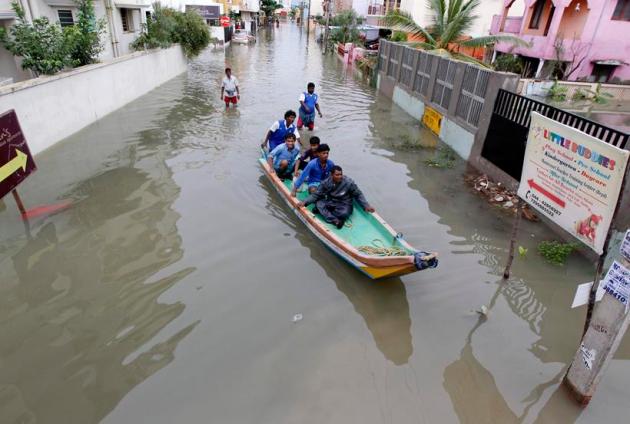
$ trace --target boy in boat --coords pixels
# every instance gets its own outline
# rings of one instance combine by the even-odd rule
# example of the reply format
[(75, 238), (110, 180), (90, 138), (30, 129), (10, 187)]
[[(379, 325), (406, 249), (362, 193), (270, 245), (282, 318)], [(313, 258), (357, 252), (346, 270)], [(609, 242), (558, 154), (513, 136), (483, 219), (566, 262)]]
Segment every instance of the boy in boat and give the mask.
[(320, 145), (320, 138), (314, 136), (309, 139), (310, 148), (304, 152), (296, 162), (295, 167), (294, 173), (297, 177), (303, 169), (304, 170), (310, 161), (318, 159), (317, 150)]
[(267, 159), (269, 164), (271, 174), (276, 173), (280, 179), (291, 179), (292, 177), (293, 166), (299, 155), (299, 148), (295, 147), (296, 138), (294, 134), (288, 132), (285, 136), (284, 143), (280, 144), (270, 152)]
[(298, 190), (305, 181), (307, 181), (309, 193), (315, 192), (320, 183), (327, 178), (335, 165), (332, 161), (328, 159), (330, 149), (327, 144), (321, 144), (317, 149), (317, 159), (311, 160), (294, 183), (291, 193), (291, 195), (295, 197)]
[(295, 135), (297, 141), (301, 144), (300, 140), (300, 136), (294, 123), (297, 114), (293, 110), (288, 110), (284, 115), (284, 120), (279, 120), (273, 123), (269, 129), (261, 146), (264, 150), (268, 145), (269, 151), (271, 151), (284, 142), (286, 134), (290, 133)]
[(314, 131), (315, 111), (316, 109), (321, 119), (322, 115), (318, 102), (318, 95), (314, 93), (315, 87), (315, 83), (309, 82), (307, 86), (307, 92), (303, 92), (300, 96), (299, 101), (300, 105), (298, 122), (297, 125), (299, 130), (305, 125), (308, 127), (310, 131)]
[(236, 108), (239, 99), (240, 101), (240, 93), (238, 85), (238, 81), (236, 77), (231, 75), (231, 68), (227, 67), (225, 70), (226, 77), (223, 79), (221, 87), (221, 100), (224, 100), (226, 106), (226, 110), (228, 109), (231, 102)]
[(355, 199), (365, 211), (371, 213), (375, 211), (366, 200), (363, 194), (352, 179), (343, 175), (342, 167), (334, 166), (331, 173), (330, 177), (323, 181), (316, 191), (312, 193), (302, 202), (297, 203), (299, 208), (310, 204), (315, 203), (317, 210), (328, 223), (335, 225), (338, 229), (342, 228), (346, 220), (353, 213), (353, 202)]

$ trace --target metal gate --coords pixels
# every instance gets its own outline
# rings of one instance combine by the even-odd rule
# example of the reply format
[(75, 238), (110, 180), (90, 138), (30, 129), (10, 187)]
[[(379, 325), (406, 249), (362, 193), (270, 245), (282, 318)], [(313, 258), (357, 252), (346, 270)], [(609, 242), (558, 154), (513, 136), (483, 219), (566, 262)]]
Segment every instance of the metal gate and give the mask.
[(492, 116), (482, 151), (482, 156), (514, 178), (520, 180), (530, 122), (530, 114), (534, 111), (561, 123), (570, 126), (612, 145), (624, 149), (628, 144), (628, 134), (554, 107), (541, 102), (500, 89), (495, 102)]

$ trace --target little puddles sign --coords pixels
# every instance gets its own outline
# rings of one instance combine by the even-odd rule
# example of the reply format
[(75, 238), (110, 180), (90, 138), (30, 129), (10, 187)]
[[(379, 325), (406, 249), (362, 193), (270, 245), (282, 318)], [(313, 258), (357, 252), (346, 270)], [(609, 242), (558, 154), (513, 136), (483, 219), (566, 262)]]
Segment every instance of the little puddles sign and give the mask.
[(618, 148), (573, 128), (532, 112), (531, 121), (518, 195), (540, 213), (549, 218), (601, 255), (606, 238), (618, 200), (630, 152)]
[(36, 169), (36, 167), (20, 127), (17, 116), (14, 110), (12, 110), (0, 115), (0, 199), (9, 193)]

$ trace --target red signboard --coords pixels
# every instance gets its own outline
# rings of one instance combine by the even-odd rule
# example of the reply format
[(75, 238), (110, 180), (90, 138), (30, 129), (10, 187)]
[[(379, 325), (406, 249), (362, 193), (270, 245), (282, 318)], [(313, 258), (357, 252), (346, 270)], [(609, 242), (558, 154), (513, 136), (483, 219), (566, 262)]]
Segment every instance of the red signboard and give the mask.
[(19, 124), (17, 116), (14, 109), (0, 115), (0, 199), (15, 188), (37, 168), (35, 164)]
[(230, 24), (230, 18), (227, 16), (223, 16), (220, 18), (220, 22), (223, 27), (228, 27)]

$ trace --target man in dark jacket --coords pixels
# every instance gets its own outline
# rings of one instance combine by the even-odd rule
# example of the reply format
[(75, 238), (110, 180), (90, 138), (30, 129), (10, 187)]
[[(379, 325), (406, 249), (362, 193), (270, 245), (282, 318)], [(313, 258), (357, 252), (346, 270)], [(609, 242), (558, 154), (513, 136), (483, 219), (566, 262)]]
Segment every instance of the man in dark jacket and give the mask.
[(343, 175), (343, 171), (341, 167), (337, 166), (333, 166), (329, 177), (323, 181), (316, 191), (308, 196), (304, 201), (298, 203), (298, 207), (302, 207), (314, 203), (319, 213), (324, 217), (327, 222), (332, 224), (340, 229), (344, 226), (345, 220), (353, 213), (353, 200), (356, 200), (364, 210), (370, 213), (376, 211), (369, 204), (360, 190), (352, 179)]

